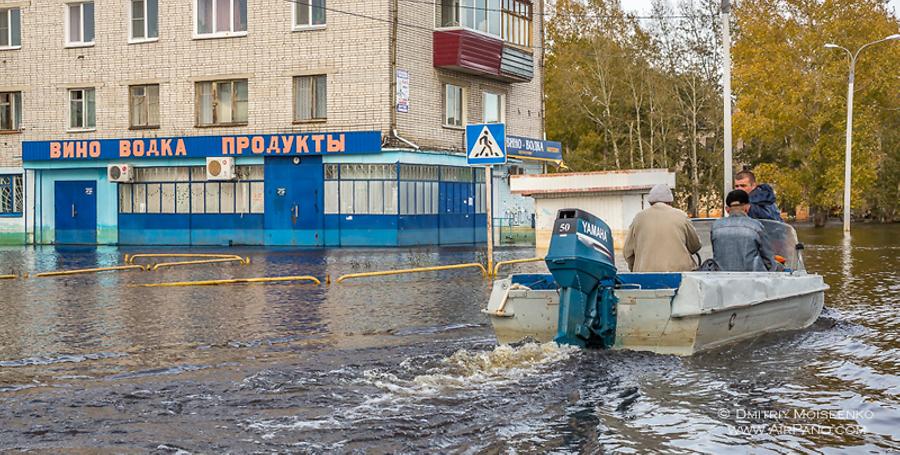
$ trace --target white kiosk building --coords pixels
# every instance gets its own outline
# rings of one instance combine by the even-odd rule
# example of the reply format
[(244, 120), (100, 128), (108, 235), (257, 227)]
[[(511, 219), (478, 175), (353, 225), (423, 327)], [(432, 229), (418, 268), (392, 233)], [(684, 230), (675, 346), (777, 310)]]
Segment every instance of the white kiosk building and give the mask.
[(614, 244), (616, 249), (621, 249), (624, 244), (627, 231), (635, 215), (648, 206), (645, 199), (654, 185), (664, 183), (675, 189), (675, 174), (665, 169), (648, 169), (596, 172), (525, 175), (511, 176), (510, 185), (512, 193), (534, 198), (536, 219), (535, 224), (535, 245), (536, 255), (542, 257), (546, 254), (558, 210), (566, 208), (577, 208), (585, 210), (603, 219), (610, 227), (614, 235)]

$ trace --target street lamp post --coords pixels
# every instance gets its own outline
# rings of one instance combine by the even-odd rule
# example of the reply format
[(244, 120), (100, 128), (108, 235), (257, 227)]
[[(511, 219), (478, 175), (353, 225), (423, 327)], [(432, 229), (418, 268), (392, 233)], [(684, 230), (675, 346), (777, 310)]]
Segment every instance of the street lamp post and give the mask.
[(883, 42), (900, 39), (900, 34), (894, 34), (882, 39), (868, 43), (862, 46), (854, 53), (844, 47), (831, 43), (824, 44), (826, 48), (835, 49), (840, 49), (846, 52), (850, 59), (847, 100), (847, 116), (846, 139), (844, 185), (843, 218), (843, 230), (845, 234), (850, 232), (851, 179), (852, 143), (852, 124), (855, 71), (855, 64), (860, 52), (864, 49), (872, 45)]
[(733, 182), (732, 177), (733, 168), (732, 159), (732, 108), (731, 85), (730, 24), (730, 13), (731, 7), (730, 0), (722, 0), (721, 5), (721, 15), (723, 39), (723, 97), (724, 107), (723, 112), (724, 116), (723, 120), (724, 160), (724, 190), (723, 195), (727, 196), (732, 189)]

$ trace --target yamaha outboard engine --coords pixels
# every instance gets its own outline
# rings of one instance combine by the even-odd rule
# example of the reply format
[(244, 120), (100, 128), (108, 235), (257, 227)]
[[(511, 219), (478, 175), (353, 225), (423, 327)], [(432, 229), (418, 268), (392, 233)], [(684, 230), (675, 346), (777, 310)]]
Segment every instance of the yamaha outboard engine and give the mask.
[(559, 321), (555, 342), (583, 347), (610, 348), (615, 341), (617, 300), (613, 292), (617, 270), (615, 266), (612, 233), (606, 223), (589, 213), (578, 209), (563, 209), (558, 212), (548, 252), (545, 258), (546, 264), (560, 288)]

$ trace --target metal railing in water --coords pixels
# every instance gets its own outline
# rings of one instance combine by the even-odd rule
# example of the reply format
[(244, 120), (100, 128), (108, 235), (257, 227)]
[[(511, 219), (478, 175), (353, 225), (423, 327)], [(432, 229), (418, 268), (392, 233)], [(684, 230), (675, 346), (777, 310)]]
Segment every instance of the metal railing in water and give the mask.
[(200, 286), (208, 286), (232, 284), (242, 284), (265, 283), (293, 281), (306, 281), (317, 285), (321, 284), (320, 280), (312, 276), (286, 276), (282, 277), (241, 278), (229, 279), (192, 281), (157, 283), (142, 284), (134, 286), (141, 287), (177, 287)]
[(117, 266), (69, 270), (46, 272), (38, 273), (33, 276), (38, 278), (64, 276), (114, 271), (147, 270), (147, 266), (141, 265), (121, 265)]
[[(123, 257), (126, 264), (134, 264), (136, 259), (141, 258), (203, 258), (192, 263), (200, 264), (199, 260), (210, 260), (225, 259), (240, 260), (244, 265), (249, 264), (250, 260), (248, 256), (247, 258), (232, 254), (216, 254), (186, 253), (142, 253), (131, 255), (127, 254)], [(181, 261), (184, 262), (192, 262), (190, 261)]]
[(490, 277), (489, 273), (485, 266), (480, 263), (466, 263), (464, 264), (459, 264), (439, 266), (422, 267), (409, 269), (403, 269), (383, 271), (369, 272), (353, 273), (340, 276), (335, 281), (335, 283), (340, 283), (348, 279), (382, 276), (417, 273), (470, 268), (479, 268), (483, 277)]
[(234, 257), (230, 257), (211, 259), (206, 259), (190, 261), (183, 261), (159, 263), (153, 265), (152, 267), (148, 266), (150, 271), (151, 270), (155, 271), (161, 268), (170, 267), (190, 265), (195, 265), (219, 263), (230, 262), (238, 262), (242, 265), (247, 265), (250, 261), (249, 257), (243, 258), (238, 256)]
[(540, 257), (536, 257), (532, 258), (520, 259), (504, 261), (497, 262), (492, 272), (492, 277), (498, 277), (499, 271), (503, 266), (524, 263), (537, 262), (544, 261), (544, 258)]

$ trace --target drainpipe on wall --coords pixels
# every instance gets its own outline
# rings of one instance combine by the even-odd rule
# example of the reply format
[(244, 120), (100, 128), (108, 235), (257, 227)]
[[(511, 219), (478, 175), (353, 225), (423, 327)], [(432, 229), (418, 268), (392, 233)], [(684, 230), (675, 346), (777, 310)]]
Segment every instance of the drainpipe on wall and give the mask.
[(392, 129), (391, 131), (391, 135), (395, 138), (404, 143), (410, 146), (416, 150), (416, 151), (420, 150), (420, 147), (414, 143), (400, 136), (399, 135), (396, 129)]
[(390, 127), (390, 132), (393, 137), (399, 138), (396, 132), (398, 121), (396, 107), (396, 94), (397, 86), (396, 78), (398, 54), (398, 50), (399, 0), (392, 0), (391, 14), (390, 59), (390, 69), (389, 82), (390, 90), (389, 97)]

